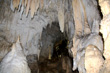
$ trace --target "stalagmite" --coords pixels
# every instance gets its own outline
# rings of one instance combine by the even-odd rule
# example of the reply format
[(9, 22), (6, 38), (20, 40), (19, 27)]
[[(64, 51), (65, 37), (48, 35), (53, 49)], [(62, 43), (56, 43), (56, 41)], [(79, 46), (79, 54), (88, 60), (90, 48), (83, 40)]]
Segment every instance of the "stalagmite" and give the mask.
[(91, 34), (83, 36), (77, 40), (81, 40), (78, 42), (78, 46), (76, 47), (78, 51), (77, 52), (76, 57), (75, 55), (74, 60), (73, 71), (75, 67), (76, 69), (78, 65), (78, 67), (79, 71), (85, 73), (84, 67), (85, 69), (84, 64), (84, 60), (85, 48), (89, 45), (91, 44), (98, 47), (98, 49), (101, 53), (102, 55), (103, 51), (103, 43), (100, 36), (98, 34), (94, 33), (92, 34), (91, 32)]
[(104, 61), (103, 57), (102, 59), (102, 55), (100, 51), (101, 50), (97, 50), (99, 49), (93, 45), (90, 45), (86, 47), (85, 56), (85, 65), (86, 73), (99, 73), (99, 72), (101, 69), (103, 65)]
[(22, 47), (21, 47), (19, 39), (18, 39), (16, 43), (14, 44), (13, 45), (10, 52), (4, 57), (0, 65), (0, 73), (31, 73), (31, 72), (28, 66), (27, 62), (26, 57), (23, 52)]

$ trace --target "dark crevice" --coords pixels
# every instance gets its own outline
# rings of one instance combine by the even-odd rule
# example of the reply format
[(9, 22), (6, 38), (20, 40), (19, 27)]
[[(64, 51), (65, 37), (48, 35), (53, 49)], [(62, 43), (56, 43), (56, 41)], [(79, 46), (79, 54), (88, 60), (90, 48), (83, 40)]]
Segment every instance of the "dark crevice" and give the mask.
[[(41, 39), (43, 47), (42, 48), (41, 46), (42, 50), (41, 52), (44, 57), (41, 56), (39, 61), (38, 63), (39, 73), (78, 73), (78, 70), (74, 71), (72, 69), (73, 65), (72, 67), (73, 63), (73, 59), (74, 58), (70, 57), (68, 50), (68, 46), (67, 48), (68, 44), (68, 40), (64, 33), (63, 34), (60, 30), (59, 23), (57, 22), (53, 22), (50, 27), (50, 25), (49, 25), (45, 28), (43, 30)], [(50, 47), (54, 49), (51, 49), (51, 58), (49, 58), (49, 50), (46, 49), (48, 49), (48, 45), (52, 45), (53, 43), (53, 47)], [(47, 58), (46, 56), (47, 54)]]
[(97, 8), (98, 8), (101, 19), (103, 19), (103, 15), (101, 11), (101, 6), (100, 8), (99, 2), (100, 1), (96, 0), (97, 2)]
[(67, 40), (65, 39), (63, 40), (61, 40), (57, 42), (54, 44), (54, 46), (53, 50), (54, 48), (53, 53), (53, 57), (52, 55), (53, 58), (58, 57), (61, 55), (68, 56), (69, 54), (68, 53), (67, 44)]

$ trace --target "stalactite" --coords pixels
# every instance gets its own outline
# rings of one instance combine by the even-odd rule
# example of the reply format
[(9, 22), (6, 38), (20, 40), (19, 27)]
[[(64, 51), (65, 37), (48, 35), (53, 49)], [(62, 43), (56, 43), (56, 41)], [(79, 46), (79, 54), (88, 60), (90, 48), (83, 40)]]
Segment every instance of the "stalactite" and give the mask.
[(33, 18), (36, 8), (35, 5), (35, 0), (32, 0), (30, 8), (31, 10), (31, 18)]
[(36, 7), (35, 11), (37, 11), (39, 7), (39, 0), (35, 0), (35, 7), (36, 5), (35, 9)]
[(15, 8), (13, 9), (18, 8), (20, 1), (21, 0), (13, 0), (13, 6)]
[(26, 9), (26, 17), (28, 15), (30, 7), (30, 4), (31, 0), (28, 0), (27, 6)]
[(41, 10), (42, 10), (44, 6), (44, 0), (40, 0), (40, 4), (41, 8), (40, 6)]
[(60, 5), (62, 6), (59, 6), (58, 12), (58, 16), (59, 24), (61, 32), (64, 32), (64, 5)]
[(84, 35), (89, 34), (91, 33), (89, 24), (87, 20), (87, 14), (85, 6), (82, 0), (81, 0), (81, 4), (83, 8), (84, 20), (84, 30), (83, 28), (84, 32)]
[(25, 0), (25, 8), (27, 6), (28, 0)]
[(82, 27), (83, 27), (82, 23), (81, 14), (80, 1), (78, 0), (72, 0), (73, 11), (74, 15), (75, 27), (75, 35), (81, 36), (83, 31)]
[[(73, 40), (73, 49), (72, 47), (73, 56), (75, 59), (77, 52), (77, 47), (80, 40), (77, 40), (76, 38), (77, 36), (75, 35), (81, 36), (82, 34), (83, 28), (82, 30), (83, 25), (82, 27), (81, 16), (81, 11), (80, 7), (79, 0), (72, 0), (72, 4), (74, 16), (75, 26), (75, 32)], [(74, 63), (74, 68), (73, 69), (74, 71), (77, 67), (77, 65), (76, 67)]]

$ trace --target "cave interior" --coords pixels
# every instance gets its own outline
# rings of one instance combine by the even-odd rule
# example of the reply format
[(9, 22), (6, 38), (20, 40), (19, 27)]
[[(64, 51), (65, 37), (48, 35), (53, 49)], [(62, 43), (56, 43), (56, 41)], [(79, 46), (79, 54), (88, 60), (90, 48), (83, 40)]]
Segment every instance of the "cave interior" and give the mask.
[[(110, 20), (110, 1), (108, 0), (0, 0), (0, 73), (110, 73), (110, 49), (109, 45), (110, 41), (109, 36), (110, 38), (110, 26), (109, 28)], [(15, 48), (14, 52), (13, 48)], [(25, 60), (25, 64), (24, 66), (24, 62)], [(9, 66), (9, 70), (8, 72), (8, 68)], [(19, 65), (16, 64), (21, 64)]]

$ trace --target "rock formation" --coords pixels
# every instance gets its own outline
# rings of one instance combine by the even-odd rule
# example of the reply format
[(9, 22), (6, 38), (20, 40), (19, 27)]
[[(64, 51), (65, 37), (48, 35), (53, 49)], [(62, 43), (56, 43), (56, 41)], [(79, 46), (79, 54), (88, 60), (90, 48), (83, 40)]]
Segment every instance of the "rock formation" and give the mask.
[(30, 68), (28, 66), (27, 62), (26, 57), (23, 52), (22, 50), (23, 50), (20, 44), (19, 38), (16, 43), (14, 43), (12, 47), (10, 52), (5, 56), (1, 62), (0, 67), (0, 73), (31, 73)]
[[(22, 44), (23, 50), (21, 51), (20, 49), (20, 52), (24, 52), (24, 54), (22, 54), (23, 58), (27, 57), (28, 58), (28, 62), (30, 62), (30, 67), (32, 62), (32, 64), (33, 64), (31, 69), (34, 68), (34, 64), (33, 62), (37, 63), (40, 58), (41, 59), (43, 60), (49, 58), (51, 61), (51, 57), (53, 53), (53, 46), (54, 48), (56, 42), (66, 39), (68, 43), (68, 49), (71, 54), (73, 58), (73, 70), (76, 70), (78, 67), (79, 73), (92, 73), (94, 70), (94, 73), (109, 73), (110, 71), (110, 49), (109, 45), (110, 41), (110, 26), (109, 28), (110, 20), (110, 1), (108, 0), (57, 0), (0, 0), (0, 61), (2, 60), (1, 64), (1, 68), (8, 66), (7, 63), (5, 66), (4, 61), (10, 54), (11, 53), (17, 50), (15, 49), (13, 50), (14, 45), (17, 49), (19, 48), (15, 46), (18, 44), (21, 49), (19, 43), (13, 45), (11, 52), (9, 48), (11, 44), (15, 42), (18, 36), (20, 35), (21, 40), (20, 41)], [(69, 72), (69, 65), (64, 68), (66, 71), (67, 69), (67, 73)], [(102, 12), (103, 16), (100, 16)], [(38, 64), (36, 64), (35, 68), (36, 66), (37, 68)], [(100, 29), (101, 35), (99, 32)], [(14, 54), (18, 54), (20, 53), (16, 53)], [(71, 64), (70, 61), (69, 64)], [(101, 12), (100, 10), (101, 7)], [(25, 54), (26, 56), (23, 55)], [(27, 61), (26, 64), (27, 66)], [(57, 72), (59, 71), (54, 71)]]
[(103, 57), (102, 59), (102, 54), (100, 50), (99, 51), (97, 47), (93, 45), (90, 45), (86, 47), (85, 56), (85, 65), (86, 73), (99, 73), (103, 65), (104, 61)]
[(101, 24), (100, 32), (102, 33), (104, 41), (104, 53), (103, 54), (105, 58), (105, 61), (104, 66), (102, 70), (103, 73), (110, 73), (110, 68), (109, 70), (110, 66), (110, 44), (109, 46), (110, 40), (110, 20), (109, 22), (110, 18), (110, 1), (108, 0), (99, 0), (99, 4), (101, 7), (101, 11), (103, 15), (103, 19), (101, 21), (100, 26)]

